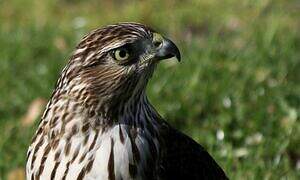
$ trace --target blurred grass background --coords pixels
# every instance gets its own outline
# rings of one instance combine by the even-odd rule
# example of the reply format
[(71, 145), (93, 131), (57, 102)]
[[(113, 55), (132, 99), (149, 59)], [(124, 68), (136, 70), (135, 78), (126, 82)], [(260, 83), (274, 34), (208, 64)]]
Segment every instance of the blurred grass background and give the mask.
[(127, 1), (115, 0), (111, 1), (81, 0), (12, 0), (8, 1), (0, 0), (0, 179), (7, 179), (9, 172), (15, 169), (24, 167), (27, 148), (39, 120), (28, 126), (23, 126), (21, 120), (32, 101), (38, 98), (48, 99), (60, 72), (77, 43), (84, 34), (97, 27), (122, 21), (134, 21), (146, 24), (176, 41), (182, 52), (182, 63), (166, 62), (161, 63), (148, 88), (150, 99), (164, 117), (172, 124), (191, 136), (206, 148), (225, 170), (231, 179), (300, 179), (300, 125), (299, 121), (300, 109), (300, 2), (296, 0), (227, 0), (221, 2), (217, 0), (159, 1)]

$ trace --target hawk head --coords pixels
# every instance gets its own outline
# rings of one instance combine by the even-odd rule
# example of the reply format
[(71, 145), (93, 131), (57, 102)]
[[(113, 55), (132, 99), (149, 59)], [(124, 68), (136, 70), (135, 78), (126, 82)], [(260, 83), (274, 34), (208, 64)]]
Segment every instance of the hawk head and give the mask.
[(157, 63), (161, 60), (176, 57), (180, 62), (180, 52), (174, 43), (148, 27), (141, 24), (133, 23), (120, 23), (122, 24), (110, 25), (93, 31), (84, 37), (78, 45), (62, 75), (58, 84), (58, 89), (63, 89), (69, 92), (68, 96), (73, 98), (80, 99), (88, 106), (97, 106), (94, 104), (105, 104), (105, 109), (114, 109), (127, 103), (130, 99), (135, 100), (143, 95), (148, 80), (151, 76)]

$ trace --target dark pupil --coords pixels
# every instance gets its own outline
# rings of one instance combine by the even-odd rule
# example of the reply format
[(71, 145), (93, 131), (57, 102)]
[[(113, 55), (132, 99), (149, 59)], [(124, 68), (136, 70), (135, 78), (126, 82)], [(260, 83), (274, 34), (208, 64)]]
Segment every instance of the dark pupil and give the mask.
[(127, 52), (125, 50), (120, 50), (119, 55), (121, 58), (127, 57), (126, 56)]

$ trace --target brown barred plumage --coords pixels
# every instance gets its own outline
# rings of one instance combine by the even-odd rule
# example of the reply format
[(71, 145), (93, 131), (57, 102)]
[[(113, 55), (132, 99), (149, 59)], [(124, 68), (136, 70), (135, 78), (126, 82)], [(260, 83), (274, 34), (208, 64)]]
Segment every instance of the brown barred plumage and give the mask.
[(26, 169), (27, 179), (107, 179), (111, 180), (130, 179), (227, 179), (223, 171), (203, 148), (190, 138), (175, 130), (165, 121), (161, 117), (149, 102), (145, 93), (146, 85), (156, 66), (160, 60), (175, 57), (180, 61), (180, 52), (173, 42), (163, 37), (150, 28), (136, 23), (122, 23), (95, 30), (85, 36), (77, 46), (67, 65), (63, 70), (41, 120), (37, 131), (28, 150)]

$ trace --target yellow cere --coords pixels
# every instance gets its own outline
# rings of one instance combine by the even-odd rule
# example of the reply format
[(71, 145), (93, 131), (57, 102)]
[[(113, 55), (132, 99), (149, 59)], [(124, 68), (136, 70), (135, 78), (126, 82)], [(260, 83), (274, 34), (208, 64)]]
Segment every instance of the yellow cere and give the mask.
[(153, 33), (153, 43), (156, 48), (160, 48), (162, 46), (164, 38), (163, 37), (163, 36), (157, 33)]

